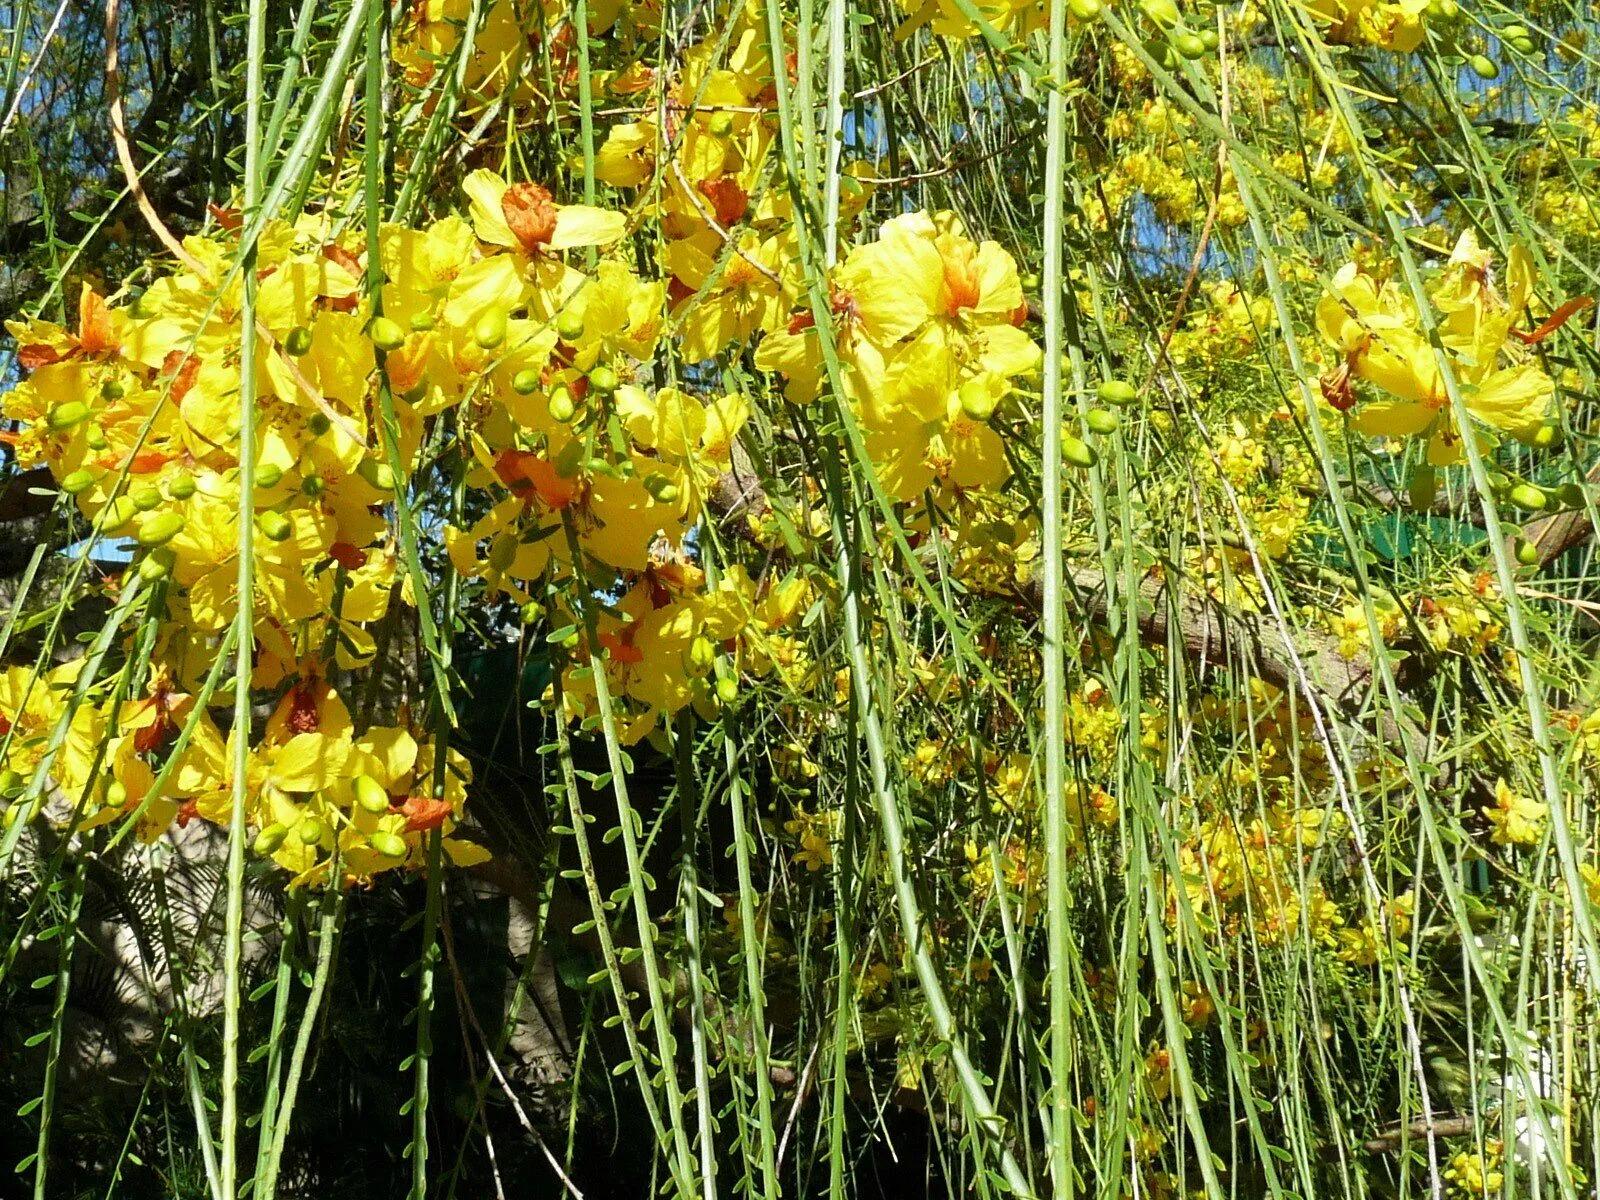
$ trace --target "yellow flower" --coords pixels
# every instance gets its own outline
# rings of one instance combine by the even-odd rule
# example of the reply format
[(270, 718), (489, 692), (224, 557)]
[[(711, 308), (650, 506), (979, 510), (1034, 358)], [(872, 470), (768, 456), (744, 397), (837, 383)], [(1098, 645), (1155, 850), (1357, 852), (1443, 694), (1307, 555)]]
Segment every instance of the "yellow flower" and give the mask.
[(1481, 811), (1493, 828), (1492, 842), (1502, 845), (1535, 845), (1541, 839), (1548, 814), (1545, 803), (1520, 796), (1502, 779), (1496, 781), (1494, 803), (1484, 806)]

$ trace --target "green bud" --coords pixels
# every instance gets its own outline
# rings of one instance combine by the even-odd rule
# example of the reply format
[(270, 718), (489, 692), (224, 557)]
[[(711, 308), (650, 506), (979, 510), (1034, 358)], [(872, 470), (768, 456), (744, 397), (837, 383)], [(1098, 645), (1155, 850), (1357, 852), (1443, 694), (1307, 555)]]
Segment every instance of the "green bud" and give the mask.
[(519, 613), (522, 624), (529, 625), (536, 623), (544, 614), (544, 606), (537, 601), (531, 600), (522, 605)]
[(1524, 566), (1539, 566), (1541, 559), (1541, 554), (1538, 546), (1534, 543), (1519, 537), (1516, 542), (1515, 554), (1518, 562)]
[(368, 327), (368, 336), (375, 346), (386, 352), (397, 350), (405, 343), (405, 332), (398, 323), (387, 317), (379, 317), (374, 319)]
[(551, 418), (562, 425), (574, 419), (576, 407), (569, 389), (564, 386), (558, 386), (551, 394), (548, 404), (548, 411)]
[(712, 114), (709, 123), (709, 131), (713, 136), (724, 137), (731, 133), (734, 127), (734, 118), (730, 112), (720, 111)]
[(1089, 429), (1096, 434), (1108, 435), (1116, 431), (1120, 425), (1120, 420), (1116, 414), (1108, 410), (1100, 408), (1092, 408), (1085, 415), (1085, 421)]
[(305, 355), (312, 349), (313, 337), (311, 330), (304, 326), (297, 326), (289, 331), (284, 341), (284, 349), (289, 355), (297, 358)]
[(79, 469), (72, 472), (62, 479), (60, 486), (61, 490), (69, 495), (77, 495), (86, 490), (94, 484), (96, 477), (92, 472), (86, 469)]
[(375, 779), (369, 775), (363, 774), (357, 776), (352, 783), (352, 790), (356, 804), (367, 813), (380, 814), (387, 812), (390, 807), (390, 798), (386, 789)]
[(528, 395), (538, 390), (541, 382), (540, 372), (529, 368), (518, 371), (515, 375), (512, 382), (513, 389), (520, 395)]
[(1199, 36), (1207, 51), (1216, 51), (1220, 44), (1220, 38), (1215, 28), (1208, 26), (1199, 31)]
[(115, 809), (120, 809), (127, 804), (128, 792), (126, 786), (120, 781), (114, 778), (105, 787), (104, 802), (107, 807)]
[(302, 477), (300, 484), (300, 492), (309, 498), (315, 498), (324, 493), (327, 487), (326, 481), (320, 475), (310, 474)]
[(432, 330), (435, 326), (435, 319), (430, 312), (424, 310), (413, 314), (409, 320), (410, 327), (413, 331), (424, 332)]
[(1483, 54), (1475, 54), (1468, 59), (1468, 63), (1472, 70), (1484, 80), (1493, 80), (1498, 76), (1500, 68), (1494, 60)]
[(1102, 5), (1099, 0), (1068, 0), (1068, 6), (1071, 12), (1077, 19), (1088, 22), (1098, 20), (1102, 14)]
[(702, 673), (710, 670), (714, 666), (716, 659), (716, 646), (710, 639), (702, 635), (697, 635), (692, 641), (689, 654), (690, 663), (695, 670)]
[(13, 768), (6, 768), (0, 771), (0, 795), (10, 797), (20, 792), (25, 782), (23, 776)]
[(1098, 460), (1098, 456), (1094, 449), (1075, 436), (1064, 434), (1062, 438), (1062, 457), (1068, 464), (1084, 469), (1094, 466)]
[(1511, 504), (1525, 510), (1539, 511), (1547, 508), (1548, 498), (1543, 490), (1530, 484), (1524, 483), (1517, 485), (1510, 490), (1508, 497)]
[(257, 523), (263, 536), (274, 542), (283, 542), (293, 534), (293, 522), (284, 514), (273, 509), (258, 514)]
[(167, 488), (168, 494), (172, 499), (181, 501), (192, 497), (197, 490), (197, 483), (193, 475), (186, 470), (180, 469), (167, 481)]
[(473, 336), (478, 346), (485, 349), (492, 349), (499, 346), (504, 341), (507, 331), (507, 317), (505, 311), (498, 309), (491, 309), (480, 317), (474, 327)]
[(117, 497), (108, 504), (102, 514), (102, 529), (107, 532), (116, 532), (129, 524), (137, 514), (137, 510), (128, 496), (122, 495)]
[(1534, 433), (1530, 441), (1534, 447), (1544, 449), (1556, 449), (1564, 442), (1564, 432), (1560, 424), (1550, 423), (1539, 427)]
[(652, 473), (645, 478), (643, 482), (646, 490), (658, 503), (668, 504), (674, 502), (678, 497), (680, 492), (678, 485), (666, 475), (659, 473)]
[(58, 432), (71, 429), (89, 417), (89, 406), (83, 401), (74, 400), (57, 404), (50, 409), (46, 419), (50, 429)]
[(105, 434), (99, 425), (90, 425), (84, 432), (85, 443), (91, 450), (102, 451), (106, 449), (109, 443)]
[(1103, 403), (1119, 407), (1131, 406), (1137, 402), (1138, 394), (1135, 388), (1124, 380), (1105, 380), (1097, 389), (1097, 397)]
[(1165, 29), (1169, 29), (1176, 25), (1181, 17), (1175, 0), (1141, 0), (1139, 7), (1142, 13), (1150, 20)]
[(281, 481), (283, 474), (282, 467), (275, 463), (262, 463), (257, 465), (255, 473), (255, 486), (263, 488), (273, 488)]
[(265, 856), (271, 855), (281, 847), (286, 839), (289, 831), (287, 827), (281, 823), (275, 822), (261, 829), (254, 842), (253, 847), (256, 853)]
[(320, 412), (315, 412), (307, 419), (307, 430), (314, 437), (320, 437), (328, 432), (331, 427), (331, 422), (327, 415)]
[(140, 545), (148, 548), (163, 546), (179, 533), (185, 527), (185, 519), (182, 514), (171, 511), (156, 514), (142, 523), (137, 536)]
[(119, 379), (107, 379), (100, 388), (100, 394), (103, 399), (112, 401), (122, 398), (125, 394), (125, 387)]
[(999, 401), (993, 391), (977, 380), (970, 380), (961, 386), (958, 394), (962, 411), (970, 419), (977, 422), (986, 422), (993, 414)]
[(1574, 482), (1568, 482), (1555, 489), (1555, 497), (1562, 507), (1570, 509), (1580, 509), (1585, 507), (1586, 499), (1586, 491), (1581, 484)]
[(738, 699), (739, 691), (737, 680), (728, 675), (718, 679), (715, 686), (717, 699), (724, 705), (731, 705)]
[(1175, 33), (1170, 39), (1173, 48), (1185, 59), (1194, 60), (1204, 57), (1207, 52), (1204, 42), (1198, 35), (1189, 32)]
[(585, 324), (581, 314), (573, 310), (568, 309), (559, 314), (555, 323), (556, 332), (563, 342), (573, 343), (582, 338), (585, 331)]
[(145, 483), (130, 488), (128, 494), (136, 509), (142, 512), (148, 512), (162, 504), (164, 499), (159, 488), (155, 484)]
[(141, 578), (146, 582), (152, 584), (169, 577), (175, 562), (175, 556), (169, 547), (155, 547), (141, 561), (138, 569)]
[(615, 371), (605, 365), (598, 365), (591, 369), (588, 375), (590, 389), (599, 395), (604, 396), (612, 394), (620, 384)]
[(408, 848), (403, 838), (393, 833), (385, 831), (379, 831), (372, 834), (369, 840), (374, 851), (386, 857), (398, 859), (403, 858), (408, 854)]
[(314, 845), (320, 842), (326, 833), (326, 827), (320, 820), (314, 817), (306, 817), (297, 825), (296, 833), (300, 841), (306, 845)]

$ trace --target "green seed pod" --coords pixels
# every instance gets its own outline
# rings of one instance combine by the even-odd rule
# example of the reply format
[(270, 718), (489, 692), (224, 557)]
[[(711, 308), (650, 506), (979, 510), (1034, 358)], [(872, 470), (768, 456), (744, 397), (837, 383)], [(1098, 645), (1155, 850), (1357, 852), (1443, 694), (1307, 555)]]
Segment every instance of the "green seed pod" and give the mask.
[(435, 319), (430, 312), (424, 310), (413, 314), (409, 320), (410, 329), (417, 332), (427, 332), (435, 328)]
[(77, 495), (86, 490), (94, 484), (96, 477), (92, 472), (86, 469), (79, 469), (72, 472), (62, 479), (60, 485), (61, 490), (69, 495)]
[(548, 404), (548, 411), (551, 418), (561, 424), (566, 424), (574, 418), (576, 411), (576, 407), (569, 389), (564, 386), (558, 386), (551, 394)]
[(1072, 435), (1064, 434), (1062, 438), (1062, 458), (1070, 465), (1084, 469), (1092, 468), (1099, 459), (1095, 450), (1080, 439)]
[(403, 858), (408, 854), (408, 848), (403, 838), (393, 833), (385, 831), (379, 831), (372, 834), (369, 840), (374, 851), (386, 857), (398, 859)]
[(148, 512), (162, 504), (164, 499), (159, 488), (154, 484), (146, 483), (131, 487), (128, 494), (136, 509), (142, 512)]
[(148, 548), (165, 545), (185, 527), (185, 518), (181, 513), (166, 511), (154, 515), (142, 523), (137, 536), (140, 545)]
[(507, 331), (507, 317), (505, 311), (498, 309), (491, 309), (480, 317), (474, 327), (473, 336), (477, 345), (484, 349), (492, 349), (499, 346), (504, 341)]
[(1137, 390), (1128, 382), (1113, 379), (1104, 382), (1097, 388), (1096, 396), (1102, 403), (1125, 408), (1134, 404), (1139, 400)]
[(588, 375), (590, 389), (599, 395), (604, 396), (612, 394), (619, 385), (619, 380), (614, 370), (604, 365), (598, 365), (591, 369)]
[(1483, 54), (1475, 54), (1468, 59), (1468, 64), (1475, 73), (1484, 80), (1493, 80), (1498, 76), (1500, 68), (1494, 60)]
[(513, 389), (520, 395), (528, 395), (538, 390), (541, 381), (539, 372), (530, 368), (518, 371), (515, 375), (512, 382)]
[(583, 337), (585, 330), (585, 324), (581, 314), (571, 309), (562, 311), (558, 316), (555, 323), (556, 332), (563, 342), (574, 343)]
[(257, 465), (255, 475), (255, 486), (263, 488), (273, 488), (281, 481), (283, 474), (282, 467), (275, 463), (262, 463)]
[(514, 564), (518, 550), (518, 540), (515, 534), (508, 532), (503, 532), (493, 539), (488, 556), (489, 566), (502, 574)]
[(186, 470), (180, 469), (167, 482), (167, 492), (172, 499), (180, 501), (185, 500), (193, 496), (197, 490), (197, 483), (193, 475)]
[(1545, 509), (1548, 503), (1548, 497), (1543, 490), (1530, 484), (1523, 483), (1517, 485), (1510, 490), (1508, 497), (1511, 504), (1524, 510), (1539, 511)]
[(1541, 559), (1541, 554), (1538, 546), (1534, 543), (1519, 537), (1516, 542), (1515, 554), (1518, 562), (1524, 566), (1539, 566)]
[(89, 406), (83, 401), (74, 400), (57, 404), (50, 409), (46, 419), (50, 430), (60, 432), (73, 428), (89, 417)]
[(284, 514), (273, 509), (258, 514), (257, 523), (263, 536), (274, 542), (283, 542), (293, 534), (293, 522)]
[(176, 557), (168, 547), (158, 547), (152, 549), (141, 561), (138, 569), (141, 578), (148, 583), (155, 583), (170, 576)]
[(352, 782), (352, 791), (356, 804), (367, 813), (380, 814), (387, 812), (390, 807), (390, 796), (378, 781), (369, 775), (363, 774), (357, 776)]
[(310, 352), (313, 342), (313, 336), (311, 330), (304, 326), (296, 326), (289, 332), (284, 341), (284, 349), (291, 357), (301, 357)]
[(123, 398), (125, 391), (124, 383), (117, 379), (107, 379), (100, 388), (100, 396), (107, 401), (112, 401)]
[(1174, 49), (1184, 58), (1192, 61), (1204, 57), (1207, 52), (1204, 42), (1197, 34), (1186, 32), (1173, 34), (1170, 41)]
[(287, 827), (281, 823), (274, 822), (261, 829), (254, 842), (253, 847), (256, 853), (265, 856), (271, 855), (281, 847), (286, 839), (289, 831)]
[(300, 841), (306, 845), (315, 845), (321, 841), (326, 832), (326, 827), (320, 820), (314, 817), (305, 817), (296, 828), (296, 833)]
[(1408, 488), (1408, 497), (1411, 508), (1419, 512), (1430, 510), (1437, 493), (1437, 473), (1431, 465), (1422, 464), (1414, 469)]
[(374, 319), (368, 327), (368, 336), (375, 346), (386, 352), (397, 350), (405, 343), (405, 332), (398, 323), (389, 318), (380, 316)]
[(1108, 410), (1100, 408), (1089, 409), (1085, 416), (1085, 421), (1090, 430), (1097, 434), (1108, 435), (1115, 432), (1120, 426), (1120, 420), (1116, 414)]

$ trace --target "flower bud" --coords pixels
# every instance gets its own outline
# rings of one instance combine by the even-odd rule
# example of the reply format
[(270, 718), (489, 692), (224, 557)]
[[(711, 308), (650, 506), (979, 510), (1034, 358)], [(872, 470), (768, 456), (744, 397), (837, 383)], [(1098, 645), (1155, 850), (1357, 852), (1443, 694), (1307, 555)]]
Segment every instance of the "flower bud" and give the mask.
[(61, 490), (69, 495), (77, 495), (86, 490), (94, 484), (96, 477), (90, 470), (80, 468), (72, 472), (62, 479), (60, 485)]
[(429, 311), (423, 310), (412, 315), (409, 320), (410, 327), (413, 331), (424, 332), (432, 330), (435, 326), (435, 319)]
[(619, 382), (615, 371), (605, 365), (598, 365), (591, 369), (588, 375), (590, 389), (599, 395), (609, 395), (615, 391)]
[(1064, 434), (1062, 438), (1062, 458), (1070, 465), (1084, 469), (1092, 468), (1098, 460), (1098, 456), (1094, 449), (1078, 438), (1069, 434)]
[(405, 857), (408, 852), (408, 848), (403, 838), (393, 833), (385, 831), (379, 831), (372, 834), (369, 840), (373, 850), (386, 857), (399, 859)]
[(264, 856), (273, 854), (282, 846), (289, 832), (287, 827), (281, 823), (275, 822), (261, 829), (254, 842), (253, 847), (256, 853)]
[(1521, 483), (1512, 488), (1508, 495), (1509, 502), (1516, 507), (1527, 510), (1540, 511), (1547, 507), (1548, 497), (1542, 489), (1527, 483)]
[(476, 344), (483, 349), (492, 349), (499, 346), (504, 341), (507, 330), (507, 317), (505, 311), (498, 309), (491, 309), (480, 317), (474, 327), (473, 334)]
[(1518, 562), (1524, 566), (1539, 566), (1541, 559), (1541, 555), (1538, 545), (1523, 538), (1517, 538), (1515, 553)]
[(575, 417), (576, 407), (570, 390), (563, 385), (558, 385), (551, 393), (548, 403), (548, 411), (551, 419), (561, 424), (566, 424)]
[(262, 534), (271, 541), (282, 542), (288, 539), (293, 533), (293, 525), (290, 519), (282, 513), (274, 510), (269, 510), (258, 514), (257, 523)]
[(585, 325), (582, 315), (574, 310), (568, 309), (559, 314), (555, 323), (556, 332), (563, 342), (573, 343), (582, 338), (585, 331)]
[(283, 470), (277, 463), (259, 463), (256, 468), (254, 481), (257, 487), (268, 488), (274, 487), (282, 480)]
[(128, 494), (136, 509), (142, 512), (148, 512), (162, 504), (164, 499), (159, 489), (155, 484), (145, 483), (130, 488)]
[(1102, 435), (1108, 435), (1116, 431), (1120, 425), (1120, 420), (1115, 413), (1103, 408), (1092, 408), (1085, 415), (1085, 423), (1092, 432)]
[(140, 563), (138, 570), (141, 578), (146, 582), (152, 584), (169, 577), (176, 560), (171, 548), (163, 547), (152, 548)]
[(380, 814), (386, 813), (390, 807), (390, 797), (385, 788), (375, 779), (369, 775), (363, 774), (355, 777), (352, 783), (352, 791), (356, 804), (367, 813)]
[(676, 501), (680, 493), (678, 485), (669, 477), (660, 473), (651, 473), (642, 481), (646, 490), (658, 503), (668, 504)]
[(400, 348), (405, 343), (405, 332), (398, 323), (387, 317), (380, 317), (374, 319), (369, 326), (368, 335), (373, 344), (385, 352), (391, 352)]
[(976, 422), (985, 422), (992, 416), (998, 403), (998, 398), (992, 390), (984, 385), (980, 380), (969, 380), (961, 386), (958, 393), (961, 409), (968, 418)]
[(172, 499), (180, 501), (185, 500), (193, 496), (197, 490), (197, 483), (193, 475), (186, 470), (179, 469), (167, 482), (167, 493)]
[(89, 415), (89, 407), (84, 401), (73, 400), (54, 405), (48, 412), (47, 421), (50, 429), (58, 432), (70, 429), (84, 421)]
[(724, 111), (720, 111), (712, 114), (709, 123), (709, 131), (713, 136), (724, 137), (730, 134), (734, 127), (734, 119), (731, 113)]
[(125, 391), (124, 383), (117, 379), (107, 379), (100, 388), (100, 395), (104, 400), (112, 401), (123, 398)]
[(520, 395), (528, 395), (538, 390), (541, 381), (539, 372), (529, 368), (518, 371), (515, 375), (512, 382), (513, 389)]
[(1103, 403), (1119, 407), (1131, 406), (1137, 402), (1138, 394), (1135, 388), (1124, 380), (1105, 380), (1097, 389), (1097, 397)]
[(180, 512), (168, 511), (156, 514), (142, 523), (137, 536), (140, 545), (149, 548), (165, 545), (185, 527), (185, 518)]
[(1468, 59), (1468, 63), (1472, 70), (1484, 80), (1493, 80), (1498, 76), (1500, 68), (1494, 60), (1483, 54), (1475, 54)]
[(312, 348), (313, 339), (311, 330), (304, 326), (296, 326), (289, 332), (284, 341), (284, 349), (289, 355), (297, 358), (306, 355)]
[(297, 836), (304, 845), (314, 845), (320, 842), (326, 833), (326, 827), (320, 820), (314, 817), (306, 817), (298, 825), (296, 831)]
[(689, 654), (689, 659), (692, 667), (697, 671), (702, 673), (710, 670), (714, 666), (716, 659), (716, 646), (711, 640), (703, 635), (697, 635), (692, 641)]

